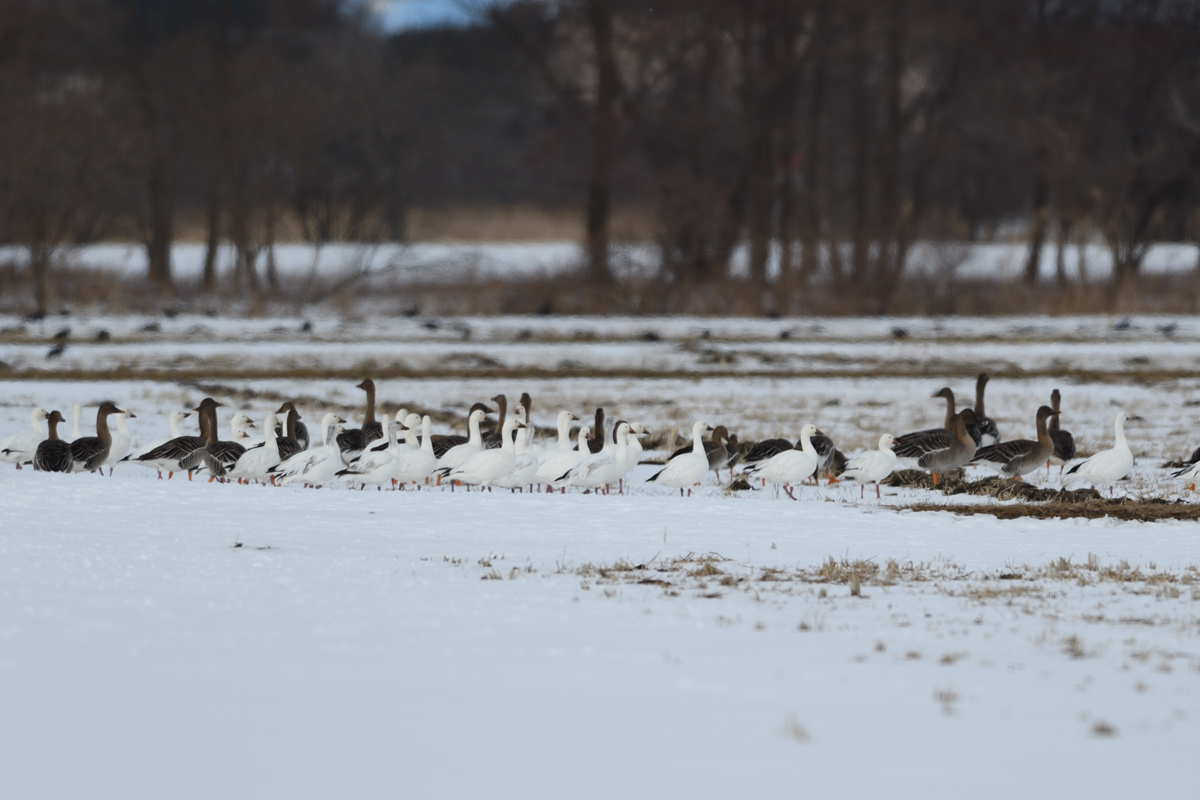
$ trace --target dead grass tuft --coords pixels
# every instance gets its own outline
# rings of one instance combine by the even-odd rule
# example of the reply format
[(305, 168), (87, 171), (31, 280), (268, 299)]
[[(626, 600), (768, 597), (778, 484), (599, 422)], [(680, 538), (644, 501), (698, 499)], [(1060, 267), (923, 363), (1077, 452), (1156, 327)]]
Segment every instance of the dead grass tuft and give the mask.
[(1002, 519), (1030, 518), (1043, 519), (1059, 519), (1080, 518), (1091, 519), (1110, 518), (1122, 520), (1149, 522), (1165, 520), (1200, 521), (1200, 505), (1162, 498), (1104, 498), (1097, 496), (1078, 499), (1066, 496), (1078, 493), (1064, 492), (1062, 497), (1045, 503), (1021, 503), (1002, 505), (947, 506), (935, 503), (917, 503), (903, 507), (912, 511), (949, 511), (964, 515), (986, 514)]

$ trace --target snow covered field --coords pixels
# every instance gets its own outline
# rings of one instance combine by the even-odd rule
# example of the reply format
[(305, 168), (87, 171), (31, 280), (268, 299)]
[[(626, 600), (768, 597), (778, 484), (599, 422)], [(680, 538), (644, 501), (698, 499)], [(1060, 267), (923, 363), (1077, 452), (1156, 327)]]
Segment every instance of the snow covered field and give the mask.
[[(643, 484), (656, 467), (638, 467), (628, 496), (299, 489), (154, 479), (153, 472), (122, 467), (112, 478), (0, 469), (0, 797), (551, 797), (804, 795), (1191, 797), (1200, 732), (1200, 575), (1195, 523), (1012, 519), (902, 510), (930, 497), (949, 506), (996, 501), (895, 488), (863, 502), (855, 485), (802, 487), (795, 503), (768, 490), (730, 493), (712, 480), (691, 499)], [(543, 427), (561, 406), (682, 430), (698, 415), (750, 438), (794, 432), (811, 420), (852, 453), (879, 437), (938, 423), (944, 407), (928, 396), (947, 383), (969, 401), (976, 371), (996, 371), (987, 404), (1006, 438), (1031, 436), (1033, 411), (1057, 385), (1064, 392), (1064, 423), (1085, 453), (1109, 446), (1116, 407), (1141, 417), (1128, 425), (1138, 467), (1119, 495), (1188, 497), (1160, 463), (1194, 450), (1200, 323), (1190, 318), (952, 320), (442, 320), (432, 331), (419, 320), (313, 320), (312, 334), (296, 335), (302, 320), (159, 320), (159, 332), (139, 332), (147, 319), (71, 319), (72, 341), (60, 360), (44, 360), (54, 322), (0, 334), (0, 438), (27, 426), (30, 404), (63, 409), (111, 398), (135, 410), (134, 444), (166, 435), (165, 413), (209, 394), (258, 420), (285, 398), (298, 398), (310, 423), (324, 407), (351, 412), (363, 399), (345, 374), (361, 367), (378, 375), (382, 411), (401, 405), (449, 420), (479, 398), (530, 391)], [(789, 362), (775, 371), (742, 365), (761, 351)], [(469, 346), (501, 365), (452, 358)], [(579, 364), (554, 375), (534, 368), (559, 359)], [(705, 349), (738, 357), (706, 360)]]
[[(306, 243), (279, 243), (274, 250), (279, 274), (299, 278), (319, 274), (327, 276), (368, 271), (379, 273), (387, 282), (452, 282), (476, 278), (556, 275), (577, 268), (582, 259), (579, 244), (568, 241), (549, 242), (498, 242), (335, 243), (317, 249)], [(919, 242), (909, 255), (909, 270), (914, 273), (979, 278), (1019, 279), (1023, 274), (1027, 248), (1024, 243)], [(146, 274), (146, 250), (138, 243), (104, 243), (73, 249), (65, 254), (67, 261), (131, 276)], [(1112, 275), (1111, 249), (1097, 242), (1078, 247), (1070, 245), (1064, 254), (1064, 268), (1070, 280), (1105, 281)], [(1194, 269), (1198, 261), (1197, 248), (1191, 244), (1161, 243), (1150, 248), (1143, 264), (1147, 274), (1175, 273)], [(653, 244), (617, 243), (612, 246), (612, 264), (619, 273), (650, 273), (656, 268), (659, 256)], [(172, 249), (173, 272), (178, 279), (195, 282), (201, 276), (206, 246), (198, 243), (178, 243)], [(1045, 247), (1038, 267), (1043, 280), (1056, 278), (1056, 246)], [(749, 251), (743, 246), (733, 253), (731, 272), (735, 275), (745, 274)], [(231, 271), (235, 255), (233, 248), (225, 245), (218, 253), (218, 270)], [(22, 248), (0, 246), (0, 261), (23, 262), (26, 256)], [(772, 275), (778, 272), (779, 247), (775, 246), (767, 268)]]

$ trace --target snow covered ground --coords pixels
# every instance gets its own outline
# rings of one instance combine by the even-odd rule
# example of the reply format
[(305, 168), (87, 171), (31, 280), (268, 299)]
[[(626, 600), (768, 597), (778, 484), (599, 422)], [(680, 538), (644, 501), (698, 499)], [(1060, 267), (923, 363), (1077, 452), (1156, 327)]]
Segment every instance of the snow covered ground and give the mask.
[[(371, 271), (391, 282), (452, 282), (475, 278), (557, 275), (577, 268), (582, 260), (580, 246), (573, 241), (550, 242), (416, 243), (338, 243), (316, 248), (304, 243), (279, 243), (274, 250), (279, 274), (299, 278), (317, 274), (326, 276)], [(909, 271), (931, 275), (1016, 279), (1023, 275), (1027, 249), (1025, 243), (921, 243), (915, 245), (909, 256)], [(63, 254), (66, 261), (131, 276), (145, 275), (147, 261), (144, 247), (135, 243), (104, 243), (73, 249)], [(1071, 280), (1104, 281), (1111, 276), (1112, 258), (1110, 248), (1097, 242), (1081, 247), (1071, 246), (1064, 252), (1064, 269)], [(1197, 268), (1197, 247), (1189, 244), (1161, 243), (1149, 248), (1143, 268), (1149, 274), (1183, 272)], [(613, 245), (612, 264), (622, 273), (647, 273), (655, 270), (659, 257), (653, 244), (619, 243)], [(173, 272), (178, 280), (197, 281), (202, 273), (205, 245), (196, 243), (178, 243), (172, 249)], [(1038, 266), (1043, 280), (1056, 277), (1056, 248), (1050, 245), (1044, 249)], [(735, 252), (730, 271), (735, 275), (745, 274), (748, 252), (744, 245)], [(19, 247), (0, 247), (0, 261), (24, 262), (26, 255)], [(234, 249), (225, 245), (218, 254), (219, 271), (230, 271), (234, 262)], [(779, 247), (774, 247), (768, 269), (772, 275), (778, 272)]]
[[(729, 492), (712, 480), (690, 499), (642, 483), (656, 468), (639, 466), (628, 496), (283, 488), (155, 479), (153, 472), (123, 467), (112, 477), (41, 474), (2, 466), (0, 476), (0, 797), (700, 796), (797, 795), (1191, 797), (1200, 715), (1200, 576), (1195, 523), (998, 519), (902, 509), (930, 496), (951, 505), (996, 501), (896, 488), (862, 502), (854, 485), (802, 487), (796, 503), (767, 491)], [(163, 321), (152, 351), (129, 352), (146, 320), (70, 320), (77, 333), (94, 324), (113, 334), (74, 366), (102, 371), (145, 358), (150, 367), (129, 380), (73, 381), (32, 356), (48, 343), (36, 329), (0, 335), (0, 359), (19, 367), (0, 381), (0, 437), (26, 427), (31, 403), (62, 409), (111, 398), (135, 410), (134, 444), (166, 435), (165, 413), (214, 392), (224, 421), (242, 408), (258, 421), (284, 397), (298, 397), (310, 422), (326, 407), (354, 410), (363, 399), (351, 380), (273, 375), (278, 362), (317, 363), (325, 345), (420, 351), (469, 326), (473, 341), (505, 345), (503, 378), (468, 364), (451, 376), (380, 379), (380, 401), (448, 415), (499, 392), (531, 391), (543, 427), (563, 405), (584, 417), (596, 405), (663, 430), (702, 416), (751, 438), (794, 432), (812, 420), (853, 453), (879, 436), (938, 423), (944, 408), (928, 396), (946, 383), (970, 399), (975, 370), (998, 361), (1040, 370), (992, 381), (987, 401), (1006, 438), (1031, 435), (1033, 411), (1057, 385), (1081, 452), (1109, 446), (1116, 407), (1142, 417), (1128, 426), (1139, 466), (1118, 494), (1190, 498), (1160, 463), (1193, 450), (1196, 380), (1154, 376), (1154, 368), (1186, 370), (1200, 354), (1200, 324), (1186, 318), (953, 321), (869, 320), (791, 322), (802, 341), (779, 342), (783, 321), (444, 320), (433, 332), (407, 320), (313, 321), (319, 346), (295, 333), (298, 321), (211, 320), (202, 341), (232, 354), (204, 355), (179, 318)], [(628, 360), (652, 365), (694, 340), (719, 348), (809, 347), (816, 355), (894, 346), (872, 375), (742, 375), (719, 364), (659, 379), (621, 373)], [(607, 375), (516, 378), (550, 346)], [(238, 341), (261, 345), (263, 359), (239, 368)], [(163, 364), (195, 356), (188, 369), (214, 376), (178, 378)], [(1081, 348), (1041, 358), (1061, 338)], [(964, 348), (952, 361), (938, 343)]]

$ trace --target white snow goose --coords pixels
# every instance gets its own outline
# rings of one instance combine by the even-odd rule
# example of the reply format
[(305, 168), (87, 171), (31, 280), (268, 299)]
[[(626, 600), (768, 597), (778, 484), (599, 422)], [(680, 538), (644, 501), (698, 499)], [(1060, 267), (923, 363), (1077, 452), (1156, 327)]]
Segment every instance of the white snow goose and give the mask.
[(110, 401), (104, 401), (98, 409), (96, 425), (97, 435), (81, 437), (71, 442), (72, 471), (95, 471), (102, 468), (109, 455), (113, 439), (108, 423), (108, 416), (120, 413), (123, 411)]
[(623, 476), (625, 469), (628, 450), (628, 442), (629, 424), (620, 420), (615, 429), (615, 443), (606, 440), (600, 452), (584, 456), (578, 465), (562, 476), (562, 482), (569, 485), (587, 489), (598, 489), (608, 486)]
[(112, 434), (112, 444), (107, 458), (102, 466), (109, 466), (109, 475), (112, 475), (116, 464), (125, 458), (129, 452), (131, 441), (131, 432), (126, 423), (127, 419), (137, 418), (135, 414), (128, 410), (123, 410), (115, 415), (116, 421), (116, 429)]
[(70, 444), (60, 439), (57, 430), (57, 425), (66, 421), (58, 410), (50, 411), (47, 419), (48, 425), (48, 438), (38, 444), (34, 452), (32, 462), (35, 471), (68, 472), (72, 471), (73, 461)]
[(517, 430), (514, 443), (515, 457), (514, 468), (508, 473), (493, 481), (491, 485), (503, 488), (522, 489), (527, 485), (531, 486), (535, 482), (539, 466), (539, 461), (537, 457), (532, 451), (528, 435), (529, 427), (527, 422), (521, 421), (525, 428)]
[(877, 499), (881, 498), (880, 483), (894, 472), (897, 460), (893, 449), (896, 439), (890, 434), (883, 434), (879, 440), (877, 449), (867, 451), (856, 456), (848, 461), (841, 473), (841, 478), (861, 481), (860, 492), (860, 499), (864, 497), (866, 483), (875, 482)]
[[(468, 418), (468, 425), (469, 435), (467, 441), (446, 450), (439, 460), (439, 475), (445, 475), (448, 471), (464, 464), (468, 459), (484, 450), (484, 446), (479, 424), (487, 417), (486, 409), (476, 406), (471, 412)], [(435, 454), (438, 448), (435, 441), (434, 446)]]
[(308, 486), (319, 487), (336, 476), (337, 472), (344, 467), (341, 450), (337, 442), (337, 434), (343, 430), (343, 420), (333, 413), (327, 413), (322, 419), (323, 446), (297, 453), (269, 471), (280, 478), (280, 486), (298, 482)]
[(1134, 462), (1133, 456), (1126, 439), (1124, 431), (1124, 423), (1128, 418), (1124, 411), (1117, 411), (1114, 421), (1115, 440), (1113, 448), (1099, 452), (1067, 471), (1068, 480), (1077, 479), (1091, 483), (1093, 487), (1107, 485), (1112, 495), (1116, 482), (1126, 477), (1131, 472)]
[(45, 423), (49, 416), (45, 410), (39, 407), (34, 407), (30, 413), (31, 430), (18, 433), (0, 441), (0, 462), (16, 464), (17, 469), (21, 469), (21, 465), (31, 460), (39, 444), (47, 439), (46, 427)]
[(809, 423), (802, 428), (798, 446), (779, 453), (766, 460), (750, 466), (746, 473), (781, 486), (791, 499), (797, 500), (791, 490), (791, 485), (807, 480), (817, 468), (818, 455), (812, 444), (812, 437), (817, 434), (817, 427)]
[(81, 403), (77, 402), (73, 404), (73, 418), (72, 441), (85, 437), (82, 427), (82, 413), (83, 407)]
[(278, 447), (277, 424), (278, 420), (276, 414), (267, 414), (263, 421), (264, 441), (262, 445), (246, 449), (226, 475), (238, 479), (239, 483), (244, 480), (274, 481), (274, 477), (268, 471), (282, 461)]
[(709, 468), (709, 461), (704, 446), (703, 434), (713, 429), (704, 421), (696, 421), (693, 425), (691, 449), (671, 458), (665, 467), (646, 481), (679, 489), (682, 497), (685, 487), (690, 497), (692, 491), (691, 487), (700, 483)]
[(376, 485), (377, 490), (382, 490), (384, 484), (391, 482), (399, 466), (398, 457), (400, 450), (396, 437), (396, 427), (391, 424), (389, 415), (385, 413), (381, 415), (379, 424), (385, 435), (387, 446), (382, 450), (371, 450), (346, 468), (337, 472), (338, 477), (345, 477), (361, 482), (360, 490), (368, 484)]
[[(565, 449), (557, 448), (543, 455), (539, 462), (539, 468), (536, 478), (539, 483), (544, 483), (551, 492), (555, 488), (554, 484), (562, 479), (584, 459), (589, 455), (588, 441), (591, 437), (591, 432), (589, 426), (582, 426), (578, 432), (578, 449)], [(565, 493), (565, 480), (559, 484)]]
[[(712, 431), (709, 440), (703, 442), (705, 452), (708, 460), (709, 468), (719, 473), (727, 464), (730, 457), (730, 453), (727, 446), (728, 434), (726, 426), (718, 425)], [(675, 450), (671, 455), (669, 460), (691, 451), (693, 446), (689, 444)], [(789, 449), (792, 443), (788, 443)]]
[[(1075, 443), (1072, 434), (1068, 431), (1060, 428), (1060, 418), (1057, 413), (1051, 419), (1048, 427), (1050, 436), (1054, 443), (1054, 450), (1047, 460), (1046, 467), (1048, 475), (1052, 464), (1060, 466), (1060, 474), (1062, 473), (1066, 463), (1074, 459), (1076, 454)], [(1058, 389), (1053, 389), (1051, 396), (1051, 407), (1056, 412), (1060, 412), (1061, 395)]]
[[(434, 435), (432, 443), (434, 451), (436, 457), (441, 458), (452, 449), (469, 441), (471, 437), (455, 434)], [(492, 409), (485, 404), (477, 402), (472, 405), (467, 416), (469, 430), (470, 428), (470, 418), (477, 411), (481, 411), (483, 415), (480, 420), (485, 419), (492, 413)]]
[(437, 465), (437, 459), (435, 455), (431, 435), (431, 417), (425, 414), (421, 419), (422, 433), (419, 447), (415, 446), (415, 432), (409, 424), (411, 420), (406, 420), (406, 438), (410, 446), (400, 452), (398, 459), (398, 467), (393, 476), (396, 481), (402, 485), (411, 482), (423, 481), (432, 474)]
[(1022, 475), (1040, 468), (1054, 452), (1054, 444), (1047, 427), (1047, 421), (1060, 413), (1049, 406), (1040, 406), (1036, 415), (1036, 440), (1009, 440), (978, 449), (972, 458), (970, 463), (982, 464), (992, 468), (1007, 476), (1020, 480)]
[(511, 472), (516, 466), (516, 453), (512, 433), (525, 426), (514, 417), (506, 420), (500, 431), (501, 439), (499, 448), (482, 450), (471, 456), (458, 466), (439, 470), (447, 479), (469, 485), (489, 486), (495, 481)]

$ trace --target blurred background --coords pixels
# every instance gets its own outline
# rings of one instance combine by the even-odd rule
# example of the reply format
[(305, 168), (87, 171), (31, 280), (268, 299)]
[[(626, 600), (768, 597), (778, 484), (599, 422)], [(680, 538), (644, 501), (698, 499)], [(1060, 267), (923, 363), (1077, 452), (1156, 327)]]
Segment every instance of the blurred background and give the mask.
[(176, 306), (254, 314), (319, 304), (396, 313), (924, 314), (1122, 311), (1194, 312), (1200, 302), (1200, 3), (1175, 0), (526, 0), (493, 3), (437, 0), (0, 0), (0, 312), (39, 315), (85, 305), (116, 311)]

